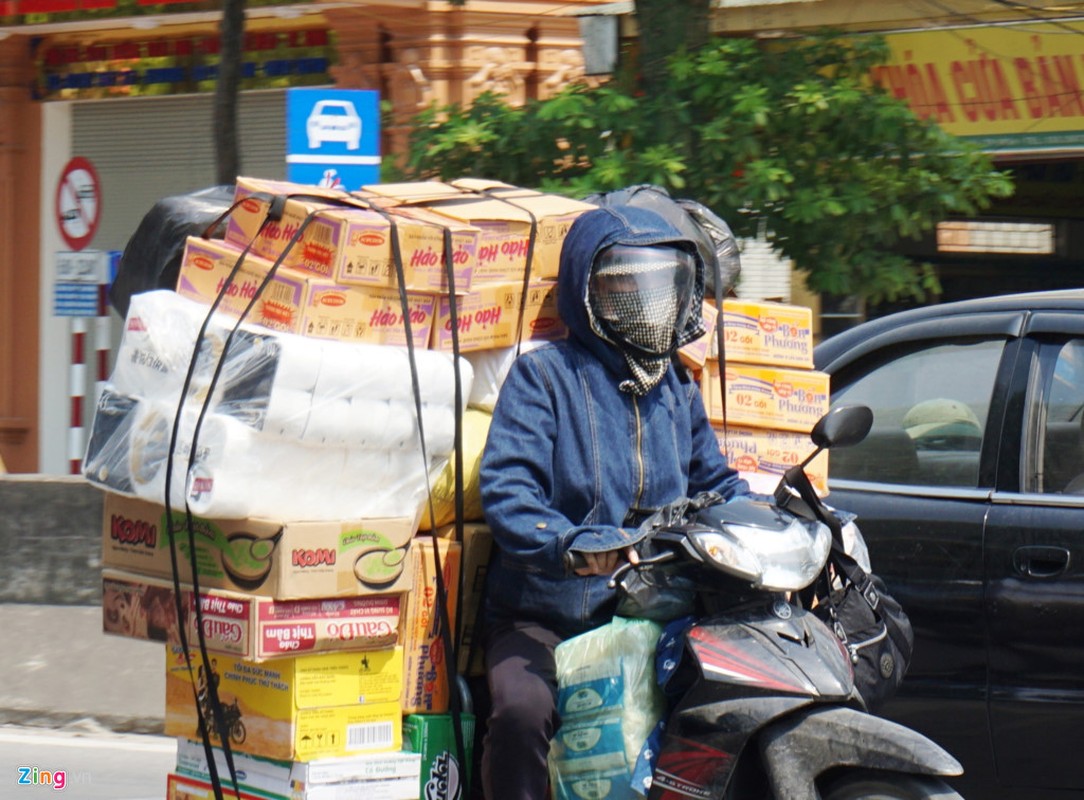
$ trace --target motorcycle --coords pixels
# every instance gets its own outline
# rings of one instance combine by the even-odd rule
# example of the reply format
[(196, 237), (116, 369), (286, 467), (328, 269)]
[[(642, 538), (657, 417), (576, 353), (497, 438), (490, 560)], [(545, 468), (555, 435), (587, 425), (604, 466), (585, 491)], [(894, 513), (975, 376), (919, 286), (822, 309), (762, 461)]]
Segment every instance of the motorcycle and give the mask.
[[(752, 500), (709, 504), (682, 515), (676, 524), (664, 516), (655, 520), (638, 564), (623, 563), (610, 579), (625, 598), (648, 585), (694, 592), (701, 614), (681, 633), (678, 664), (667, 680), (667, 693), (676, 698), (666, 720), (664, 733), (647, 800), (771, 798), (777, 800), (924, 800), (961, 798), (943, 779), (963, 773), (960, 763), (938, 745), (917, 732), (868, 712), (855, 686), (852, 655), (836, 634), (799, 599), (824, 571), (834, 535), (842, 533), (846, 520), (813, 492), (803, 468), (825, 449), (855, 445), (868, 434), (873, 414), (863, 405), (833, 408), (810, 432), (815, 449), (805, 460), (787, 470), (775, 491), (775, 503)], [(852, 544), (863, 550), (860, 534), (852, 530)]]

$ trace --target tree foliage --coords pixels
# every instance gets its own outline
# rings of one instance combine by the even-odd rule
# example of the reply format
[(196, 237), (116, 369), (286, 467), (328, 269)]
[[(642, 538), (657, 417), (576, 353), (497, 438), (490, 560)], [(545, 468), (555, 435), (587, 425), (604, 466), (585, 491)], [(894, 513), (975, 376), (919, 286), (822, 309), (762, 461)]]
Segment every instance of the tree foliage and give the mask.
[(827, 33), (768, 45), (751, 39), (715, 39), (694, 52), (681, 50), (669, 59), (664, 88), (644, 95), (632, 81), (617, 79), (599, 88), (572, 85), (553, 98), (515, 108), (489, 93), (471, 105), (427, 109), (418, 119), (401, 176), (405, 179), (486, 177), (575, 196), (642, 183), (663, 185), (675, 196), (697, 199), (725, 218), (739, 236), (763, 235), (806, 276), (810, 290), (841, 295), (856, 295), (874, 302), (924, 296), (940, 290), (933, 270), (892, 251), (902, 238), (920, 236), (950, 214), (972, 215), (1013, 190), (1007, 174), (995, 171), (988, 155), (913, 114), (905, 104), (870, 84), (870, 68), (886, 60), (889, 50), (881, 37), (848, 37)]

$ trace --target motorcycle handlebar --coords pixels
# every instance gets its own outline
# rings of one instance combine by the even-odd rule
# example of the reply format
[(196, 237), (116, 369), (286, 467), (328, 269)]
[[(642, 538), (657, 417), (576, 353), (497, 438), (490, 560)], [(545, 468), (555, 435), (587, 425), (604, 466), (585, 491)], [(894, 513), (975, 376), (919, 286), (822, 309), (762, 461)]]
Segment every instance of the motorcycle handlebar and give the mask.
[[(673, 550), (665, 550), (653, 556), (641, 558), (638, 564), (625, 561), (617, 567), (611, 575), (608, 584), (609, 588), (615, 588), (619, 580), (629, 571), (633, 569), (640, 570), (673, 560), (677, 556)], [(576, 551), (567, 551), (565, 555), (565, 562), (569, 572), (586, 567), (588, 563), (582, 552)]]

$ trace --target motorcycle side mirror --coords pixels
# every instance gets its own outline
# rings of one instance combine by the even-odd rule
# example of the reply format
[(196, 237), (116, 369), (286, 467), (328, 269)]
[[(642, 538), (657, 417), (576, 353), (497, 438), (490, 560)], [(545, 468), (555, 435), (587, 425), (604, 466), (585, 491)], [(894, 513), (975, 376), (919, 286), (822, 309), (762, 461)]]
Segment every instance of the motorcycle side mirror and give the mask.
[(846, 405), (833, 408), (818, 420), (810, 434), (812, 440), (818, 449), (853, 446), (865, 439), (871, 429), (873, 421), (873, 412), (869, 407), (862, 405)]

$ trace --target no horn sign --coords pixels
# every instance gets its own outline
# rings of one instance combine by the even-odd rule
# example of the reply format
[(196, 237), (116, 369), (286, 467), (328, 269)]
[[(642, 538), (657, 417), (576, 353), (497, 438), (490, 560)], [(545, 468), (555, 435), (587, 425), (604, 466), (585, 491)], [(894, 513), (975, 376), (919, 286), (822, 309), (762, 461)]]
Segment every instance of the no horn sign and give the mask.
[(99, 177), (90, 161), (82, 157), (74, 157), (65, 166), (58, 181), (55, 200), (55, 211), (59, 230), (63, 239), (73, 251), (82, 250), (90, 243), (97, 231), (101, 216), (101, 189)]

